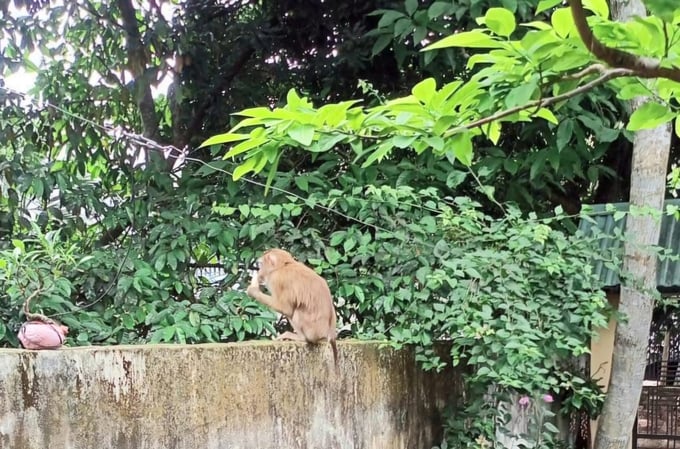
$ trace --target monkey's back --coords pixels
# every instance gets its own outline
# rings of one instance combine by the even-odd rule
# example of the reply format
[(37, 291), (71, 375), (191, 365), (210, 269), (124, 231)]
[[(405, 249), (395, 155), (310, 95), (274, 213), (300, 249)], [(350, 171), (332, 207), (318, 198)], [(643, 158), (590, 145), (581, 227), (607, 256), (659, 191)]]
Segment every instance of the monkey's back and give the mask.
[[(336, 317), (330, 290), (326, 281), (312, 269), (298, 261), (288, 263), (270, 274), (269, 287), (273, 294), (284, 300), (290, 301), (294, 308), (294, 315), (300, 314), (305, 315), (301, 321), (316, 323), (335, 328)], [(296, 319), (295, 315), (289, 318)]]

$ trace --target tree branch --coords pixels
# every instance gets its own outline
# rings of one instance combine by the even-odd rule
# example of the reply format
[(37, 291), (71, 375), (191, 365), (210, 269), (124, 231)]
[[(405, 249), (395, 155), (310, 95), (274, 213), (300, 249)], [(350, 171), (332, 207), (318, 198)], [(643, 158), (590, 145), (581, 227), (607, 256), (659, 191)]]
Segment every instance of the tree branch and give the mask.
[(579, 73), (591, 72), (597, 70), (602, 72), (601, 76), (585, 84), (563, 94), (555, 96), (532, 101), (528, 103), (498, 112), (492, 115), (452, 129), (446, 132), (443, 137), (448, 137), (461, 132), (482, 126), (486, 124), (506, 117), (521, 111), (529, 109), (546, 107), (588, 91), (600, 84), (615, 78), (629, 76), (638, 76), (633, 70), (625, 68), (607, 69), (603, 71), (604, 67), (595, 65), (595, 69), (587, 69)]
[(664, 78), (680, 82), (680, 68), (672, 68), (660, 67), (660, 62), (653, 58), (645, 58), (617, 49), (605, 46), (594, 35), (587, 23), (586, 14), (581, 0), (569, 0), (573, 19), (582, 41), (586, 47), (592, 54), (612, 67), (629, 69), (635, 72), (634, 76), (642, 78)]
[(141, 39), (141, 35), (137, 23), (136, 12), (132, 4), (131, 0), (118, 0), (118, 5), (120, 9), (124, 27), (126, 34), (126, 45), (128, 56), (128, 68), (134, 77), (134, 81), (137, 105), (140, 111), (143, 129), (143, 135), (156, 141), (160, 141), (159, 128), (159, 122), (156, 112), (149, 81), (146, 77), (147, 60), (147, 56)]

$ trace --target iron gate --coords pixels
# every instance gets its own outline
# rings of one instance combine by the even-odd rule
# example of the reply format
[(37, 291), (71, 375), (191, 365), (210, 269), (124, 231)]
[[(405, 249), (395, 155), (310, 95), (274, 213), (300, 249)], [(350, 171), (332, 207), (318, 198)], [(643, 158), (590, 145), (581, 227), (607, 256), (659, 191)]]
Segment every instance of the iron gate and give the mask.
[(633, 449), (680, 449), (680, 387), (676, 386), (656, 385), (647, 385), (643, 387), (633, 434)]
[(680, 358), (680, 338), (679, 313), (675, 311), (666, 312), (657, 310), (652, 323), (648, 349), (648, 364), (646, 368), (643, 387), (633, 432), (633, 449), (680, 449), (680, 373), (678, 373), (678, 362)]

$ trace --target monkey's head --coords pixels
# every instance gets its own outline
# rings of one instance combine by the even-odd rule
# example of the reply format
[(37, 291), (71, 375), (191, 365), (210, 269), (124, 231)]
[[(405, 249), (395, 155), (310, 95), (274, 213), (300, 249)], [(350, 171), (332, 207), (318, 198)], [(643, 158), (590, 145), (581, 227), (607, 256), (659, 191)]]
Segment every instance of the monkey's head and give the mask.
[(265, 252), (258, 260), (258, 274), (260, 281), (266, 283), (269, 275), (274, 271), (279, 269), (288, 264), (296, 262), (291, 254), (284, 250), (280, 249), (272, 249)]

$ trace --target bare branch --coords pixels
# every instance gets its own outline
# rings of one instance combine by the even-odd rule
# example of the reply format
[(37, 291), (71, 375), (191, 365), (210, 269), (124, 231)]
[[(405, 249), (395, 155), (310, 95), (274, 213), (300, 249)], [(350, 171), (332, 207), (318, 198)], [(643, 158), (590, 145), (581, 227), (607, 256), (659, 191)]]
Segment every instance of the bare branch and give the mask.
[(156, 141), (160, 141), (159, 128), (159, 121), (156, 112), (150, 84), (148, 79), (146, 79), (147, 55), (143, 46), (141, 36), (137, 23), (136, 12), (132, 4), (131, 0), (118, 0), (118, 5), (120, 9), (124, 27), (126, 34), (126, 44), (128, 56), (128, 68), (133, 75), (135, 80), (135, 89), (137, 104), (140, 110), (143, 128), (143, 135)]
[(54, 320), (42, 314), (38, 313), (30, 313), (30, 301), (40, 294), (42, 293), (42, 289), (39, 288), (29, 295), (27, 299), (25, 300), (23, 308), (24, 314), (28, 321), (38, 321), (42, 322), (46, 324), (55, 324)]

